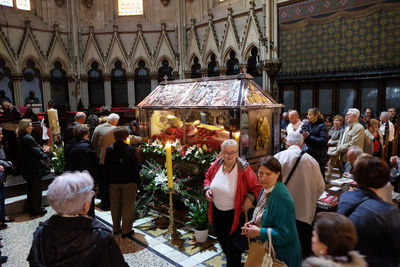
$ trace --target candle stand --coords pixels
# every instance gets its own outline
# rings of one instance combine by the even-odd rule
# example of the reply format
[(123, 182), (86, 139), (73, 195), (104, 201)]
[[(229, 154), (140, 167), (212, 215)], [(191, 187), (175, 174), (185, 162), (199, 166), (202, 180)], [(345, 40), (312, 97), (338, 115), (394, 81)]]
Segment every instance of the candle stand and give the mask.
[(170, 241), (179, 239), (181, 236), (181, 235), (176, 229), (174, 222), (174, 218), (173, 199), (174, 190), (173, 188), (169, 188), (168, 190), (169, 198), (169, 225), (167, 231), (164, 235), (163, 237), (168, 240), (170, 240)]

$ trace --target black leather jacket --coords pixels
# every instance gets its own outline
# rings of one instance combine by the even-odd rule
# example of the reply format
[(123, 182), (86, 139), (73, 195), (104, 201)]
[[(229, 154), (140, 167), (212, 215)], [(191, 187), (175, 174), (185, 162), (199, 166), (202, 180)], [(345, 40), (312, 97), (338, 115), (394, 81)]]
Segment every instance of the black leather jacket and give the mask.
[(68, 267), (72, 266), (76, 267), (80, 266), (85, 267), (95, 267), (99, 266), (110, 267), (128, 266), (124, 259), (120, 249), (111, 232), (108, 228), (96, 220), (89, 217), (79, 216), (81, 217), (65, 217), (54, 215), (46, 221), (40, 223), (34, 234), (31, 250), (27, 259), (31, 266), (55, 266), (59, 267), (63, 266)]

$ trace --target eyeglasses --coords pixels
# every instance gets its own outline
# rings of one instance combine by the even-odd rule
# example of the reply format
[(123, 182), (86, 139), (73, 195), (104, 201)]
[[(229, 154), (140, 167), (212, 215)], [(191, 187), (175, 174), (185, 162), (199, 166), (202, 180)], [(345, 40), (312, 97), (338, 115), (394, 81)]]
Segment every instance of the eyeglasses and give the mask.
[(232, 151), (230, 152), (221, 152), (225, 155), (230, 156), (236, 155), (238, 153), (236, 151)]

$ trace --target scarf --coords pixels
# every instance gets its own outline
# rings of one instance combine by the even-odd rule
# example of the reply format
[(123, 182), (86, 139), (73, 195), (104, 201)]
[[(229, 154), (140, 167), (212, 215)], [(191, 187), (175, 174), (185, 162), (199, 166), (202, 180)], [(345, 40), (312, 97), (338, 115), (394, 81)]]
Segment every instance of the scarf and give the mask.
[(269, 197), (274, 187), (273, 185), (273, 187), (266, 189), (264, 189), (264, 190), (258, 201), (257, 205), (253, 213), (253, 220), (256, 226), (261, 227), (262, 221), (265, 211), (266, 206), (268, 202)]

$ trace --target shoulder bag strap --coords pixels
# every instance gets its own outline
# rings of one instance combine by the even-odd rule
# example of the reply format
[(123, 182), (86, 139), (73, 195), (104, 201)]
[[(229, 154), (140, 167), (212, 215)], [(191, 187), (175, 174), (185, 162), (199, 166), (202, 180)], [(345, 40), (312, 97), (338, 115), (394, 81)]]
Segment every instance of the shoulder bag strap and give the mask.
[(344, 216), (349, 217), (363, 202), (369, 199), (368, 195), (367, 197), (366, 195), (358, 204), (353, 207), (343, 214)]
[(268, 254), (272, 256), (271, 253), (272, 248), (273, 250), (272, 238), (271, 233), (272, 229), (270, 228), (268, 228), (268, 235), (269, 241), (268, 243), (269, 247)]
[(284, 184), (287, 185), (293, 174), (300, 161), (302, 156), (304, 155), (305, 151), (301, 151), (301, 152), (296, 162), (289, 175), (288, 176), (288, 177)]

